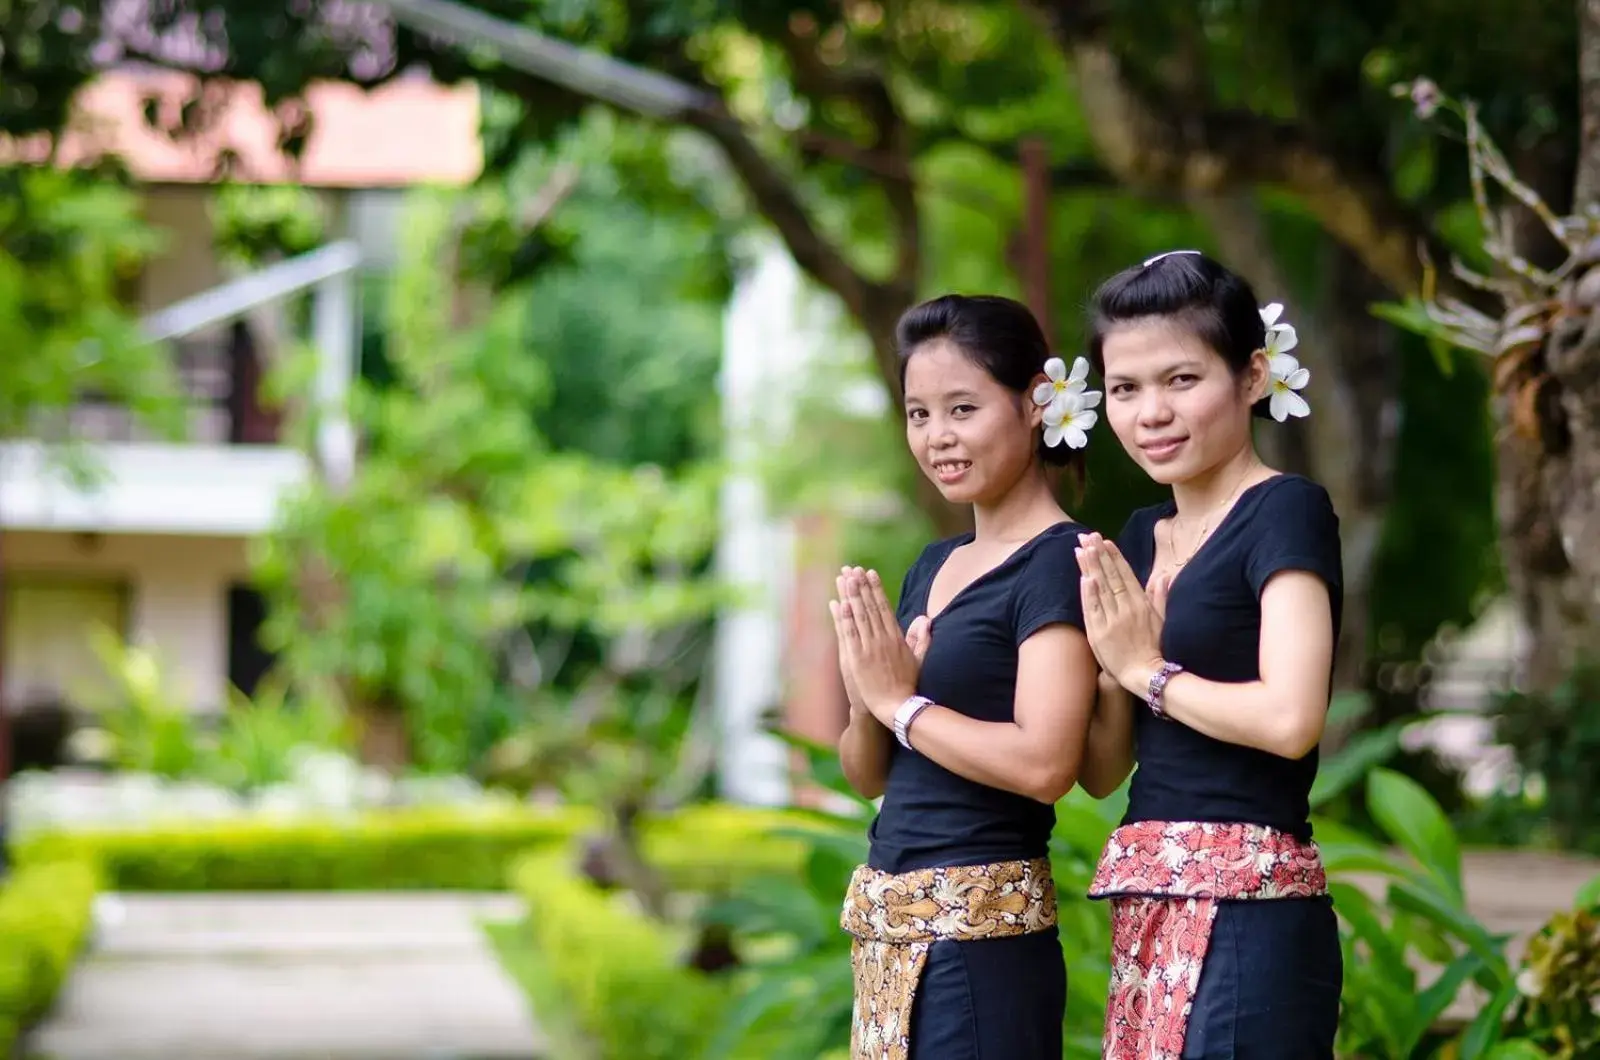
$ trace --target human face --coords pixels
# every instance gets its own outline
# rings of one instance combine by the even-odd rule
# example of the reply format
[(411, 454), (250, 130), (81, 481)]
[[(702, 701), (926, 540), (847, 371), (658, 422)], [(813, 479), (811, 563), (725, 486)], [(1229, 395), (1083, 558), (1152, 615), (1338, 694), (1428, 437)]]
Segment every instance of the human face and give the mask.
[(1251, 443), (1251, 405), (1264, 391), (1268, 378), (1264, 356), (1257, 354), (1243, 378), (1234, 373), (1220, 355), (1191, 333), (1165, 320), (1153, 318), (1116, 325), (1106, 335), (1102, 347), (1107, 398), (1107, 419), (1124, 448), (1154, 481), (1169, 485), (1197, 479), (1223, 466)]
[(906, 434), (908, 445), (922, 470), (950, 502), (981, 504), (997, 502), (1015, 485), (1032, 464), (1040, 410), (1000, 384), (951, 343), (938, 339), (916, 348), (907, 362), (905, 381)]

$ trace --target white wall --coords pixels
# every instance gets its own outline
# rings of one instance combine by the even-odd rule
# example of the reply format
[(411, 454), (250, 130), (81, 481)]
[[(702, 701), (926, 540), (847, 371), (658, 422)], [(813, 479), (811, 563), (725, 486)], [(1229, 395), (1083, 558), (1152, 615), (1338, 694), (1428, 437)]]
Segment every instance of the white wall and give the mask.
[[(230, 583), (248, 580), (247, 542), (239, 538), (6, 532), (1, 551), (8, 585), (76, 581), (124, 586), (127, 594), (127, 634), (129, 641), (154, 648), (165, 663), (173, 695), (203, 711), (226, 706), (228, 651), (227, 591)], [(21, 649), (42, 635), (63, 636), (63, 617), (57, 613), (30, 618), (26, 610), (8, 608), (15, 627), (6, 631), (5, 698), (11, 707), (25, 691), (50, 683), (54, 661), (75, 651), (87, 652), (87, 624), (105, 609), (85, 595), (81, 603), (83, 647), (58, 649), (43, 658)], [(53, 608), (77, 606), (58, 599)]]

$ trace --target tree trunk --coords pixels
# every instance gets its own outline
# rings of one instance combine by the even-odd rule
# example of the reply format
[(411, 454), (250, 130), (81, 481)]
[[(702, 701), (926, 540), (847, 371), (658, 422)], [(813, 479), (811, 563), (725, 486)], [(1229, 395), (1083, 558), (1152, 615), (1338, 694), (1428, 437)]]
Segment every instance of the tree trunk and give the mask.
[[(1509, 586), (1531, 642), (1520, 666), (1520, 683), (1530, 691), (1549, 692), (1567, 675), (1582, 653), (1600, 653), (1600, 313), (1600, 263), (1591, 249), (1586, 269), (1579, 269), (1558, 294), (1560, 314), (1532, 371), (1537, 384), (1521, 392), (1530, 396), (1497, 398), (1499, 481), (1497, 505)], [(1579, 0), (1580, 137), (1572, 214), (1578, 216), (1600, 204), (1600, 0)]]
[(1600, 460), (1600, 269), (1595, 265), (1562, 291), (1560, 300), (1565, 312), (1544, 347), (1545, 380), (1539, 390), (1535, 432), (1515, 417), (1512, 398), (1497, 399), (1497, 420), (1501, 424), (1498, 510), (1509, 584), (1531, 642), (1521, 664), (1520, 682), (1530, 690), (1548, 692), (1569, 673), (1581, 654), (1600, 651)]

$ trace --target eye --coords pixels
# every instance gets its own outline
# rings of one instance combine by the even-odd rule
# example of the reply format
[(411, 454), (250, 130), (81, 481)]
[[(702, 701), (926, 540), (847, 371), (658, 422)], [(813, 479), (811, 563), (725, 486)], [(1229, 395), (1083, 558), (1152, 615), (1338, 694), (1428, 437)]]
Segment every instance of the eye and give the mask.
[(907, 410), (906, 414), (909, 421), (914, 422), (920, 422), (926, 419), (928, 414), (926, 410), (922, 408), (913, 408)]
[(1192, 374), (1185, 373), (1181, 373), (1170, 378), (1170, 384), (1180, 388), (1186, 388), (1192, 385), (1198, 381), (1198, 377)]
[(964, 417), (976, 411), (976, 407), (970, 404), (960, 404), (952, 407), (952, 413), (958, 417)]
[(1118, 383), (1109, 388), (1112, 395), (1120, 397), (1132, 394), (1135, 388), (1132, 383)]

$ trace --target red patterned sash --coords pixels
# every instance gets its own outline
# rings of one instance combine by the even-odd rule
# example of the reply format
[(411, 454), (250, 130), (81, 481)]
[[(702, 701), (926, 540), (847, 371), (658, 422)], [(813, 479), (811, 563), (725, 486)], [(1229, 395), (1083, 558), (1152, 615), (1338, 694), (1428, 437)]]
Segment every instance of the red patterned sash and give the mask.
[(1112, 973), (1104, 1033), (1103, 1060), (1180, 1060), (1187, 1024), (1209, 943), (1219, 900), (1313, 897), (1326, 894), (1326, 878), (1318, 847), (1271, 828), (1246, 824), (1182, 822), (1140, 822), (1119, 827), (1109, 838), (1090, 890), (1090, 897), (1112, 899)]

